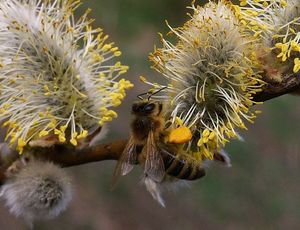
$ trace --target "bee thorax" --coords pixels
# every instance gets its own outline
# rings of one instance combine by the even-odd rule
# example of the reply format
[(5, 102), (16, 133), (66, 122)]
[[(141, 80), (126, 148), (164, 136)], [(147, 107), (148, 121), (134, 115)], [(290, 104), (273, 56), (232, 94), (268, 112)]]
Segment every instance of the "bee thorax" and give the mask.
[(136, 117), (138, 118), (134, 119), (131, 125), (133, 135), (135, 139), (136, 140), (141, 142), (142, 143), (146, 140), (151, 130), (155, 132), (161, 126), (160, 122), (155, 120), (148, 117)]

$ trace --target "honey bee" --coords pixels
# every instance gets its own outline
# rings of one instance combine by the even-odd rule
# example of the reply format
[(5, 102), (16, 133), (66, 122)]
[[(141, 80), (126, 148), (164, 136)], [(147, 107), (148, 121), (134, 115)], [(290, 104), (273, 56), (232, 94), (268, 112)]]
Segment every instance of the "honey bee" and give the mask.
[(162, 111), (163, 107), (162, 102), (157, 100), (153, 100), (149, 97), (147, 101), (144, 100), (135, 102), (132, 106), (132, 114), (135, 116), (131, 124), (131, 129), (132, 133), (130, 138), (118, 162), (114, 175), (114, 182), (120, 175), (122, 176), (126, 175), (133, 169), (133, 165), (138, 163), (138, 153), (145, 155), (144, 171), (145, 175), (149, 176), (153, 180), (157, 182), (161, 182), (163, 180), (165, 173), (164, 163), (157, 144), (161, 137), (164, 126), (164, 119), (162, 115)]
[[(200, 164), (191, 159), (186, 159), (177, 157), (178, 151), (177, 146), (160, 142), (158, 145), (159, 153), (163, 159), (164, 165), (165, 174), (172, 177), (179, 179), (186, 180), (190, 180), (190, 181), (198, 179), (205, 176), (206, 173), (204, 168), (200, 166)], [(138, 162), (142, 165), (144, 165), (146, 156), (142, 153), (141, 152), (138, 156)]]
[(164, 135), (165, 119), (163, 115), (163, 105), (161, 101), (157, 100), (152, 100), (150, 97), (164, 89), (163, 88), (149, 95), (148, 100), (137, 101), (132, 106), (132, 114), (135, 116), (131, 124), (131, 131), (132, 133), (128, 142), (117, 164), (114, 174), (113, 185), (114, 185), (119, 177), (128, 174), (133, 168), (135, 164), (140, 163), (144, 168), (144, 175), (152, 180), (156, 182), (162, 182), (166, 174), (180, 179), (193, 180), (203, 177), (205, 174), (205, 170), (197, 165), (190, 161), (180, 159), (176, 157), (177, 153), (177, 146), (172, 144), (163, 144)]

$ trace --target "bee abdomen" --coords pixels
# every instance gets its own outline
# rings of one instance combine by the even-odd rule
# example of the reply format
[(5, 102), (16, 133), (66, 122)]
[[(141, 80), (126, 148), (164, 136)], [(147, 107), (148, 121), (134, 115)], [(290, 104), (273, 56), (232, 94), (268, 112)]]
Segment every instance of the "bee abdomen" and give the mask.
[(190, 180), (196, 180), (206, 175), (205, 170), (198, 165), (196, 165), (192, 162), (186, 160), (182, 160), (177, 158), (173, 155), (166, 151), (162, 151), (163, 158), (164, 162), (165, 170), (168, 175), (175, 177), (179, 179)]
[(192, 172), (189, 176), (188, 180), (194, 180), (205, 176), (206, 174), (206, 173), (205, 169), (198, 166), (194, 166)]

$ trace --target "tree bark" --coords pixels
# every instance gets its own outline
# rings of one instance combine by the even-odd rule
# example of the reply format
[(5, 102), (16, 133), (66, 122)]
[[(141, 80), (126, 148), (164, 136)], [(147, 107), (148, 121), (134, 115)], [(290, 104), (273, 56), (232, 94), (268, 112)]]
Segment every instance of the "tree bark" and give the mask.
[(294, 74), (284, 75), (283, 80), (280, 82), (271, 82), (266, 85), (262, 92), (258, 93), (259, 94), (254, 95), (254, 101), (259, 102), (263, 102), (283, 95), (296, 92), (300, 90), (300, 73), (297, 74)]

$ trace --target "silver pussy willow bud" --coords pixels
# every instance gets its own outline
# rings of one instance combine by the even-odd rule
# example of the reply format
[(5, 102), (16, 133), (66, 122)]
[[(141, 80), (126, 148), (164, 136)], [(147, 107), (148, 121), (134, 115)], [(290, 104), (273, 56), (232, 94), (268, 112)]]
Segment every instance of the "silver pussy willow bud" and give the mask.
[(10, 212), (17, 216), (22, 216), (30, 225), (34, 220), (49, 219), (56, 217), (65, 210), (72, 197), (72, 190), (69, 176), (59, 167), (52, 163), (33, 160), (20, 169), (20, 171), (10, 178), (8, 180), (1, 188), (1, 197), (5, 200)]

